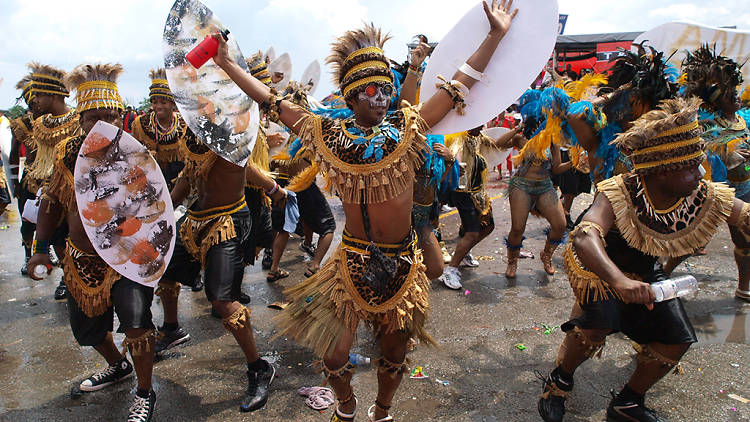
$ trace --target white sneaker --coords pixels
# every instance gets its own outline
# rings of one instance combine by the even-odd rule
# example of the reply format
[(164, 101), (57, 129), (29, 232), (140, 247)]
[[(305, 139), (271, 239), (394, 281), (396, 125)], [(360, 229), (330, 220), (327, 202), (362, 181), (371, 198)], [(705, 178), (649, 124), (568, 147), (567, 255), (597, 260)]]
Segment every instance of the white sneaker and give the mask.
[(479, 266), (479, 262), (474, 258), (470, 252), (465, 255), (465, 256), (461, 262), (461, 264), (467, 267), (477, 267)]
[(461, 279), (461, 275), (458, 269), (454, 267), (447, 266), (444, 271), (440, 278), (447, 287), (454, 290), (462, 289)]

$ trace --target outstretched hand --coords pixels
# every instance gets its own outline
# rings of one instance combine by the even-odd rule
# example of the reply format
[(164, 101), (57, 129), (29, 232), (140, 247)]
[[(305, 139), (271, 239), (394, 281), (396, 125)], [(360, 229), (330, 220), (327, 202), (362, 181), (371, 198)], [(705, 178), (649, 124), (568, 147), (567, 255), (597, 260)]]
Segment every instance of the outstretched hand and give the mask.
[(411, 53), (411, 59), (410, 64), (416, 67), (420, 67), (426, 58), (430, 51), (432, 47), (428, 44), (421, 41), (419, 45)]
[(486, 0), (483, 3), (484, 10), (487, 16), (490, 26), (490, 34), (501, 38), (506, 34), (510, 27), (512, 22), (518, 11), (517, 8), (511, 11), (513, 0), (499, 0), (493, 0), (490, 6)]

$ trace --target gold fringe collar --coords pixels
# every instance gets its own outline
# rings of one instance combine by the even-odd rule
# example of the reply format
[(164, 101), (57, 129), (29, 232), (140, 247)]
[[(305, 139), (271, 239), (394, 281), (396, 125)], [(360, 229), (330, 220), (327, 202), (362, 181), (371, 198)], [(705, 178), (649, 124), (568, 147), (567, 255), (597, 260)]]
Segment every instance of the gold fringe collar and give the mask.
[(707, 198), (691, 224), (682, 230), (667, 234), (660, 233), (649, 228), (640, 221), (633, 204), (623, 178), (629, 174), (621, 174), (601, 182), (597, 186), (597, 190), (608, 198), (613, 208), (617, 228), (628, 245), (650, 256), (663, 257), (677, 257), (687, 255), (706, 245), (716, 233), (720, 224), (725, 221), (731, 214), (734, 198), (734, 190), (726, 185), (702, 181), (708, 185)]

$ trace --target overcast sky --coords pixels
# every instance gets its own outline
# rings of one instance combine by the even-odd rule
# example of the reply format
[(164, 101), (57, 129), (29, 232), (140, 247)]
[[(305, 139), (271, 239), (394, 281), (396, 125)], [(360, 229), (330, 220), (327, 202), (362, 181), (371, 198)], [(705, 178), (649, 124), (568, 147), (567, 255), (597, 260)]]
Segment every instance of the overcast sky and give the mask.
[[(69, 70), (82, 62), (120, 62), (126, 69), (118, 84), (127, 103), (136, 104), (148, 94), (148, 70), (162, 64), (161, 38), (166, 17), (173, 2), (168, 0), (132, 0), (112, 1), (90, 0), (0, 0), (0, 27), (2, 31), (0, 38), (0, 109), (12, 106), (19, 94), (14, 85), (27, 72), (26, 63), (33, 60)], [(294, 64), (293, 77), (298, 78), (311, 61), (317, 59), (322, 65), (334, 37), (344, 31), (359, 26), (362, 21), (373, 21), (395, 37), (386, 46), (388, 56), (401, 61), (406, 55), (405, 43), (416, 33), (422, 33), (437, 42), (476, 1), (456, 0), (203, 0), (233, 32), (246, 56), (259, 49), (264, 50), (273, 45), (277, 54), (289, 52)], [(700, 1), (654, 0), (559, 0), (560, 13), (569, 14), (565, 34), (642, 31), (670, 21), (689, 20), (712, 26), (736, 25), (740, 29), (750, 29), (750, 9), (747, 0), (706, 0)], [(330, 76), (325, 69), (316, 96), (320, 98), (331, 90)]]

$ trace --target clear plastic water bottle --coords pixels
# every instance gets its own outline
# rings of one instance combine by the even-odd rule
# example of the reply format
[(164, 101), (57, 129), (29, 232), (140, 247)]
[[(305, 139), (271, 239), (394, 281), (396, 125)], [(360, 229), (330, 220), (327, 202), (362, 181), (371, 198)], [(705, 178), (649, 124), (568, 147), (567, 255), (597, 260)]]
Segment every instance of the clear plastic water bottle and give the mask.
[(672, 278), (651, 284), (650, 286), (656, 298), (655, 302), (660, 302), (672, 299), (678, 297), (685, 296), (698, 290), (698, 284), (696, 279), (691, 274), (683, 276)]
[(48, 274), (48, 269), (43, 265), (36, 265), (33, 270), (33, 274), (38, 278), (45, 278)]
[(354, 365), (361, 366), (365, 365), (369, 365), (371, 363), (371, 359), (360, 354), (356, 353), (350, 353), (349, 356), (349, 361)]

